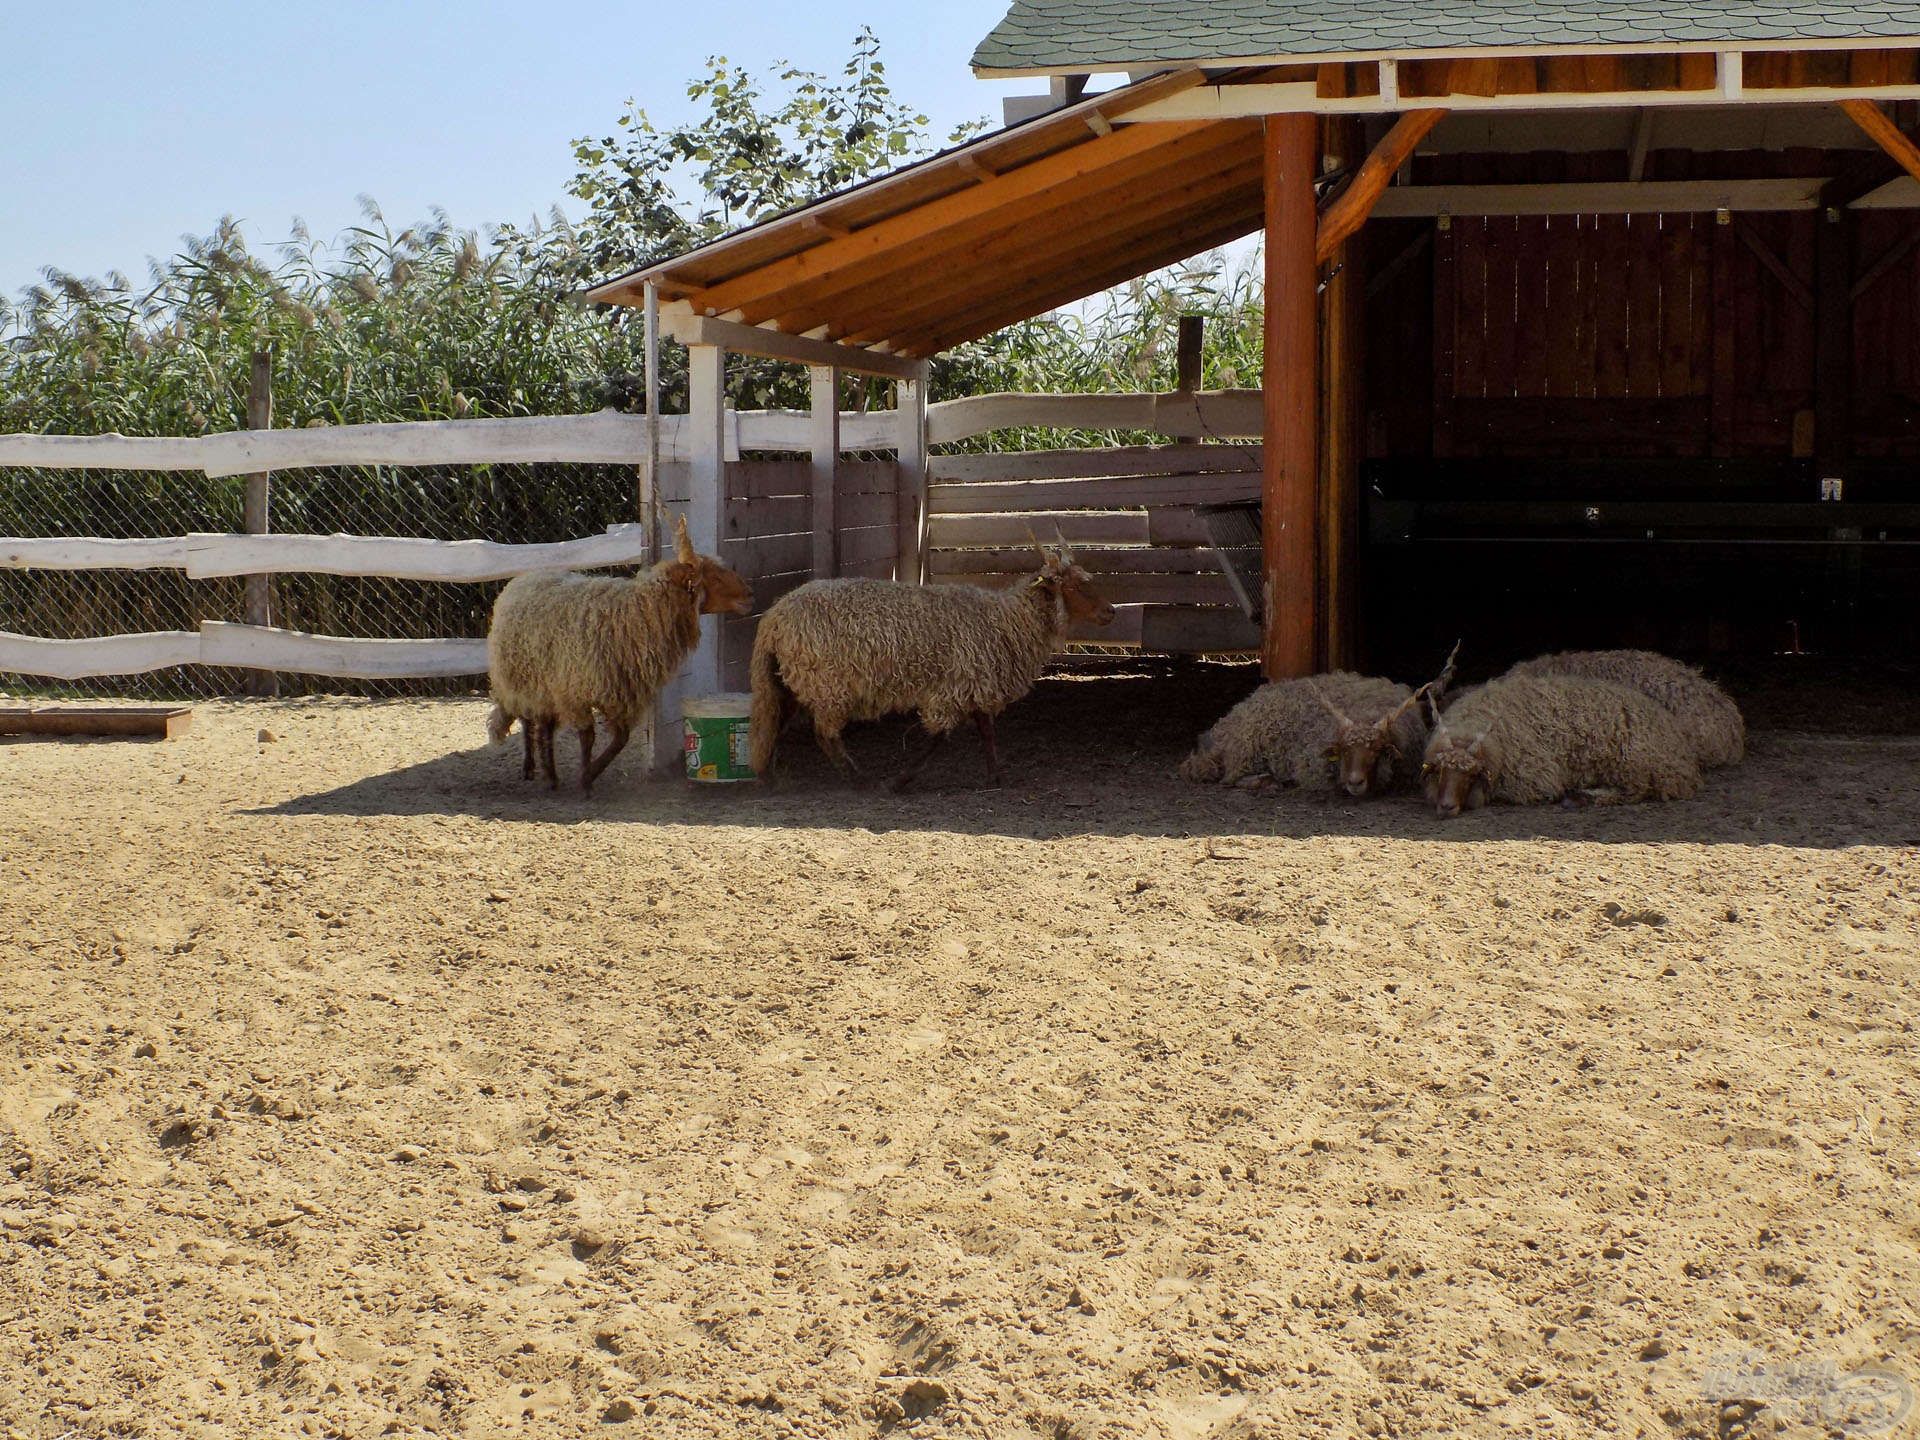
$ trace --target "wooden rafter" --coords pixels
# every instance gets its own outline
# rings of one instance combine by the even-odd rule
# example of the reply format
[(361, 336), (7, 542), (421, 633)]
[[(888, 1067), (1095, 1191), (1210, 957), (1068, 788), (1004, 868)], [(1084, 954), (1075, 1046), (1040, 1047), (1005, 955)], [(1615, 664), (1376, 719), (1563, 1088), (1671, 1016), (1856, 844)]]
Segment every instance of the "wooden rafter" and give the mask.
[(1324, 264), (1347, 238), (1361, 228), (1394, 175), (1413, 154), (1419, 143), (1447, 113), (1443, 110), (1421, 110), (1402, 115), (1365, 160), (1347, 188), (1319, 220), (1315, 249), (1317, 262)]
[(1022, 248), (1044, 245), (1060, 235), (1085, 230), (1087, 218), (1118, 206), (1152, 202), (1155, 195), (1178, 184), (1181, 178), (1212, 173), (1244, 156), (1256, 154), (1258, 122), (1234, 122), (1177, 136), (1130, 164), (1105, 167), (1072, 184), (1062, 184), (928, 236), (922, 244), (897, 249), (861, 264), (843, 267), (744, 306), (744, 317), (758, 324), (771, 320), (785, 330), (802, 331), (828, 317), (852, 296), (864, 307), (868, 299), (926, 292), (1008, 242)]
[(1868, 100), (1844, 100), (1839, 107), (1901, 167), (1916, 178), (1920, 178), (1920, 148), (1875, 102)]
[[(1036, 202), (1044, 209), (1049, 192), (1058, 186), (1074, 183), (1102, 169), (1148, 153), (1172, 137), (1158, 129), (1132, 127), (1055, 154), (857, 230), (844, 238), (832, 239), (740, 275), (686, 294), (696, 309), (719, 313), (742, 307), (851, 264), (865, 264), (891, 251), (923, 244), (957, 224), (965, 224), (1022, 202)], [(1197, 127), (1190, 124), (1178, 133), (1190, 133)]]

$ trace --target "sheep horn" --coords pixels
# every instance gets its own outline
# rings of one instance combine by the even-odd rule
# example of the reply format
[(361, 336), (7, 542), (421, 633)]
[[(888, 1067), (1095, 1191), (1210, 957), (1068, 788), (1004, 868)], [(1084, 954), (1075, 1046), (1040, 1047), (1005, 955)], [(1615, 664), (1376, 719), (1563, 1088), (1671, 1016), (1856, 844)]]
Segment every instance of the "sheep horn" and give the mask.
[(676, 559), (684, 563), (692, 563), (697, 557), (690, 539), (686, 518), (682, 515), (676, 518), (675, 539)]
[(1032, 545), (1044, 563), (1052, 563), (1054, 558), (1048, 551), (1043, 542), (1039, 541), (1031, 526), (1029, 524), (1026, 528)]
[(1069, 565), (1075, 563), (1075, 558), (1070, 549), (1059, 524), (1054, 525), (1060, 558)]
[(1462, 644), (1462, 639), (1457, 639), (1439, 675), (1424, 688), (1430, 689), (1436, 698), (1444, 694), (1453, 681), (1456, 672), (1457, 660)]
[(1353, 723), (1345, 713), (1333, 703), (1314, 681), (1308, 679), (1307, 686), (1318, 702), (1344, 727), (1350, 727)]

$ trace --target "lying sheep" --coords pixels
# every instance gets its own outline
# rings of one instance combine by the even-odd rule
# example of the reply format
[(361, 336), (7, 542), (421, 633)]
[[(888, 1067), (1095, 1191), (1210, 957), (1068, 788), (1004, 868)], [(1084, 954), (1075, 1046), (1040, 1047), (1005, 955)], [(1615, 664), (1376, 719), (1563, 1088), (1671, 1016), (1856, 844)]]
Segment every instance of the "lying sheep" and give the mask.
[[(581, 788), (586, 793), (627, 742), (632, 728), (648, 714), (657, 693), (699, 643), (701, 614), (749, 613), (751, 590), (741, 577), (715, 559), (694, 552), (683, 517), (676, 528), (676, 556), (630, 579), (544, 571), (516, 577), (503, 589), (494, 606), (488, 641), (490, 680), (495, 703), (489, 722), (490, 739), (499, 744), (519, 720), (524, 736), (523, 776), (532, 777), (537, 757), (552, 787), (559, 784), (552, 751), (554, 725), (566, 723), (578, 732), (582, 755)], [(596, 711), (611, 731), (608, 746), (596, 757)]]
[(1743, 716), (1731, 698), (1697, 669), (1652, 651), (1623, 649), (1617, 650), (1560, 652), (1520, 663), (1507, 672), (1513, 675), (1573, 675), (1615, 682), (1646, 695), (1666, 708), (1694, 742), (1701, 767), (1708, 768), (1736, 763), (1744, 757), (1745, 735)]
[(1494, 800), (1536, 805), (1597, 788), (1627, 801), (1683, 799), (1697, 792), (1701, 779), (1692, 741), (1664, 707), (1635, 690), (1607, 681), (1574, 676), (1510, 675), (1489, 683), (1457, 701), (1436, 723), (1426, 749), (1423, 774), (1426, 797), (1441, 817), (1450, 818)]
[(1423, 697), (1437, 702), (1452, 679), (1458, 644), (1439, 677), (1416, 691), (1387, 679), (1340, 672), (1310, 678), (1270, 682), (1260, 687), (1206, 732), (1177, 772), (1186, 780), (1232, 784), (1259, 773), (1304, 789), (1326, 789), (1337, 782), (1350, 796), (1361, 797), (1411, 785), (1417, 772), (1413, 761), (1425, 748), (1429, 728), (1420, 707)]
[(929, 736), (927, 745), (891, 783), (903, 789), (952, 730), (970, 718), (981, 732), (992, 778), (1001, 779), (992, 718), (1026, 694), (1072, 622), (1110, 623), (1114, 608), (1093, 594), (1089, 578), (1062, 544), (1056, 554), (1040, 547), (1042, 566), (1030, 580), (1002, 592), (961, 586), (928, 586), (868, 579), (827, 579), (804, 584), (778, 600), (761, 620), (751, 659), (751, 745), (753, 769), (765, 778), (772, 773), (780, 734), (796, 706), (810, 711), (819, 747), (844, 775), (857, 773), (841, 737), (847, 723), (913, 712)]

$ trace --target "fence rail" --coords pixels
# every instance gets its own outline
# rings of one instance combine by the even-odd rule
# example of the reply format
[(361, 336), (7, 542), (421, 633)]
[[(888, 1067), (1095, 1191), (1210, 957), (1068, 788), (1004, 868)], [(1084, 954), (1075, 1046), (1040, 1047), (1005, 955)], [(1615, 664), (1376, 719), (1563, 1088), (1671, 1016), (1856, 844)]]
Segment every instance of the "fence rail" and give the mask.
[(170, 631), (73, 640), (44, 639), (0, 631), (0, 671), (71, 681), (115, 675), (134, 675), (188, 665), (289, 672), (356, 680), (456, 678), (487, 673), (487, 641), (472, 639), (358, 639), (208, 620), (195, 631)]
[[(629, 478), (649, 442), (647, 418), (605, 410), (592, 415), (258, 430), (194, 437), (0, 435), (8, 525), (28, 532), (0, 540), (0, 621), (54, 633), (42, 637), (0, 629), (0, 674), (72, 681), (198, 666), (372, 681), (457, 678), (485, 673), (485, 589), (454, 597), (435, 583), (477, 586), (531, 570), (635, 565), (648, 556), (644, 527), (607, 521), (634, 512)], [(1012, 430), (1113, 431), (1167, 436), (1174, 444), (934, 456), (927, 465), (925, 571), (932, 582), (1001, 586), (1025, 572), (1028, 536), (1068, 539), (1122, 613), (1113, 629), (1083, 638), (1162, 649), (1239, 648), (1254, 643), (1190, 507), (1258, 492), (1259, 449), (1195, 441), (1259, 432), (1259, 391), (1166, 394), (974, 396), (927, 407), (927, 440), (949, 446)], [(819, 431), (806, 411), (726, 412), (718, 542), (721, 555), (750, 579), (761, 607), (815, 574), (896, 574), (903, 497), (894, 460), (853, 457), (894, 452), (903, 441), (898, 411), (841, 413), (835, 465), (740, 457), (810, 452)], [(696, 436), (688, 416), (659, 416), (659, 497), (685, 505)], [(235, 477), (280, 471), (270, 504), (290, 522), (282, 533), (240, 533)], [(207, 614), (238, 615), (236, 576), (281, 575), (272, 623), (234, 624)], [(742, 684), (754, 619), (719, 627), (722, 678)], [(87, 534), (45, 534), (64, 503)], [(91, 472), (65, 490), (49, 471)], [(830, 476), (833, 494), (815, 495), (816, 472)]]

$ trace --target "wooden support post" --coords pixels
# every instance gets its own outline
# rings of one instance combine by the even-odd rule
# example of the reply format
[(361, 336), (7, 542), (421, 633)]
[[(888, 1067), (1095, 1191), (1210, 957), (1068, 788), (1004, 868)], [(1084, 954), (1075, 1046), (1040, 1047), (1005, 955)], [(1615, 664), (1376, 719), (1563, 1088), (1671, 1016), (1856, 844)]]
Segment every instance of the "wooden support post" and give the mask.
[(1205, 316), (1187, 315), (1179, 318), (1177, 350), (1177, 390), (1182, 393), (1196, 393), (1202, 388), (1202, 381)]
[[(272, 429), (272, 352), (256, 349), (251, 356), (247, 427), (251, 430)], [(245, 477), (244, 522), (246, 533), (259, 536), (270, 532), (270, 492), (271, 472), (258, 472)], [(255, 573), (244, 578), (244, 604), (246, 624), (264, 628), (271, 625), (271, 575)], [(275, 672), (249, 670), (244, 681), (247, 693), (261, 698), (278, 695), (278, 681)]]
[(809, 368), (811, 409), (811, 464), (813, 552), (812, 568), (815, 578), (830, 578), (838, 573), (837, 482), (840, 436), (838, 386), (839, 372), (831, 367), (815, 366)]
[[(1364, 316), (1366, 235), (1362, 230), (1351, 235), (1336, 251), (1320, 305), (1320, 589), (1323, 617), (1319, 662), (1322, 668), (1352, 668), (1358, 661), (1359, 460), (1363, 441)], [(1351, 165), (1364, 146), (1358, 120), (1332, 116), (1325, 121), (1324, 153), (1338, 164)]]
[[(673, 521), (684, 515), (693, 547), (702, 554), (719, 555), (726, 486), (725, 438), (726, 427), (725, 351), (715, 345), (696, 345), (689, 348), (688, 489), (685, 498), (662, 495), (663, 556), (671, 556)], [(678, 737), (683, 733), (681, 707), (684, 700), (720, 693), (723, 671), (721, 616), (703, 616), (700, 643), (676, 677), (663, 687), (656, 703), (654, 770), (662, 775), (678, 772), (683, 763)]]
[(927, 525), (927, 370), (923, 361), (917, 378), (899, 381), (896, 386), (897, 402), (897, 555), (895, 577), (899, 581), (923, 583)]
[(1851, 451), (1850, 433), (1852, 349), (1852, 264), (1856, 213), (1846, 208), (1826, 207), (1817, 213), (1815, 241), (1815, 454), (1819, 479), (1844, 478)]
[(1263, 667), (1268, 678), (1291, 678), (1315, 673), (1321, 629), (1317, 590), (1318, 468), (1316, 438), (1319, 417), (1315, 174), (1319, 158), (1319, 124), (1315, 115), (1294, 113), (1269, 116), (1265, 123), (1265, 236), (1263, 557), (1265, 573)]
[[(1179, 320), (1176, 359), (1176, 394), (1184, 396), (1196, 395), (1202, 387), (1203, 352), (1205, 320), (1203, 316), (1182, 316)], [(1166, 431), (1168, 437), (1177, 440), (1195, 440), (1204, 437), (1205, 431), (1199, 419), (1199, 409), (1197, 403), (1191, 407), (1191, 412), (1170, 423)]]

